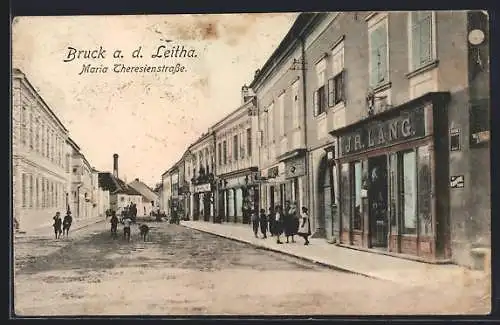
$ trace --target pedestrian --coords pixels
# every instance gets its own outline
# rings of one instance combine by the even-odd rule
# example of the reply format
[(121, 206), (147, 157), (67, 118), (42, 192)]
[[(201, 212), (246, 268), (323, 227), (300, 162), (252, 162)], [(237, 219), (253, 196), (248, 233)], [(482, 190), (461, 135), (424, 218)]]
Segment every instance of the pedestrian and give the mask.
[(54, 222), (53, 224), (55, 236), (56, 239), (60, 238), (60, 237), (62, 233), (62, 220), (60, 216), (60, 212), (58, 210), (53, 218)]
[(280, 240), (280, 235), (282, 234), (283, 230), (283, 211), (281, 207), (282, 206), (277, 205), (275, 210), (274, 227), (274, 231), (277, 238), (277, 244), (282, 244), (282, 242)]
[(293, 201), (291, 205), (290, 211), (289, 214), (291, 218), (291, 224), (292, 242), (294, 242), (294, 236), (298, 234), (298, 230), (300, 226), (300, 213), (297, 209), (297, 205), (296, 201)]
[(262, 209), (260, 211), (259, 221), (260, 225), (260, 229), (264, 239), (267, 238), (268, 219), (265, 213), (265, 211), (266, 210)]
[(130, 231), (131, 221), (130, 217), (127, 216), (123, 221), (124, 227), (123, 229), (124, 233), (124, 239), (130, 241), (131, 229)]
[(69, 231), (72, 224), (72, 220), (71, 211), (68, 210), (66, 215), (65, 216), (63, 220), (63, 237), (65, 234), (67, 238), (69, 235)]
[(269, 208), (268, 220), (269, 224), (269, 230), (272, 237), (275, 235), (275, 213), (274, 208), (275, 207), (271, 206)]
[(252, 224), (254, 235), (257, 239), (258, 238), (259, 222), (259, 217), (256, 210), (252, 209), (251, 211), (250, 209), (250, 219)]
[(309, 215), (308, 214), (308, 210), (306, 207), (302, 207), (301, 219), (301, 223), (299, 228), (298, 231), (298, 235), (304, 238), (305, 242), (304, 241), (304, 245), (309, 245), (309, 241), (308, 238), (311, 234), (310, 223)]
[(111, 224), (111, 234), (113, 238), (117, 238), (117, 226), (119, 222), (118, 218), (116, 215), (115, 211), (112, 211), (110, 222)]
[(294, 224), (293, 217), (292, 213), (294, 213), (290, 205), (290, 201), (287, 200), (285, 203), (285, 207), (283, 213), (283, 220), (284, 230), (286, 238), (286, 243), (289, 243), (289, 239), (291, 236), (292, 240), (292, 243), (294, 243)]

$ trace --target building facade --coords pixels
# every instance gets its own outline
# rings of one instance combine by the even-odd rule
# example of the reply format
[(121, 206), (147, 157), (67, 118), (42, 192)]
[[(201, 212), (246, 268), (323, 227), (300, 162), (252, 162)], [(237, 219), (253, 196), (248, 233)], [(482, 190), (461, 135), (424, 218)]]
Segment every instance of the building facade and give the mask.
[(170, 175), (168, 171), (165, 171), (161, 176), (161, 182), (162, 186), (160, 200), (160, 210), (166, 214), (168, 216), (170, 216), (170, 205), (172, 192), (171, 183), (171, 179)]
[(66, 211), (66, 193), (69, 181), (65, 166), (65, 146), (68, 135), (68, 131), (22, 72), (14, 68), (12, 76), (12, 147), (13, 223), (20, 231), (28, 231), (38, 227), (51, 224), (53, 215), (58, 211), (62, 214)]
[(186, 157), (186, 162), (185, 173), (191, 177), (190, 179), (190, 214), (193, 220), (198, 220), (211, 221), (215, 220), (215, 201), (216, 197), (215, 176), (215, 138), (211, 129), (210, 131), (204, 134), (188, 148), (189, 153)]
[[(306, 96), (313, 98), (307, 102), (308, 143), (311, 165), (310, 190), (319, 200), (311, 202), (318, 226), (324, 226), (326, 235), (344, 245), (381, 250), (398, 255), (409, 255), (426, 261), (449, 260), (466, 265), (471, 263), (470, 250), (476, 246), (489, 246), (490, 209), (489, 204), (489, 148), (487, 120), (489, 100), (487, 78), (489, 74), (487, 40), (473, 46), (468, 38), (471, 31), (479, 29), (487, 36), (487, 18), (484, 14), (461, 11), (429, 12), (386, 12), (318, 14), (316, 27), (305, 34), (305, 59), (307, 63)], [(316, 147), (325, 151), (315, 153)]]
[(285, 201), (295, 202), (299, 208), (308, 206), (307, 179), (307, 163), (305, 111), (303, 52), (302, 40), (295, 37), (304, 27), (311, 14), (301, 14), (281, 43), (262, 68), (257, 71), (250, 86), (255, 93), (258, 110), (259, 158), (259, 164), (261, 180), (261, 206), (267, 211), (277, 206), (285, 207)]
[(129, 187), (131, 187), (142, 195), (141, 205), (137, 205), (138, 212), (138, 216), (151, 216), (152, 212), (157, 210), (159, 198), (153, 189), (137, 178), (128, 184)]
[(215, 137), (215, 163), (217, 196), (216, 200), (217, 222), (235, 222), (250, 223), (250, 211), (259, 208), (259, 185), (257, 181), (258, 171), (258, 151), (256, 137), (258, 127), (255, 98), (248, 87), (244, 86), (242, 90), (242, 105), (211, 127)]

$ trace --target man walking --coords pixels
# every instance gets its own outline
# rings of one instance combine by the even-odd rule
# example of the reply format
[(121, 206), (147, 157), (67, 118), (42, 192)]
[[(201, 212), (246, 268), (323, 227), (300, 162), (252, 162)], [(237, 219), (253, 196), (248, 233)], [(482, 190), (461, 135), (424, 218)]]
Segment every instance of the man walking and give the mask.
[(116, 217), (116, 213), (113, 211), (112, 210), (111, 220), (110, 218), (111, 228), (111, 234), (114, 239), (117, 238), (117, 226), (119, 221), (117, 215)]
[(72, 224), (72, 220), (71, 211), (68, 210), (66, 215), (65, 216), (63, 220), (63, 237), (65, 234), (67, 238), (69, 235), (69, 231)]
[(258, 238), (259, 222), (259, 216), (258, 216), (256, 211), (255, 210), (251, 210), (250, 215), (251, 213), (251, 220), (253, 228), (253, 231), (256, 238)]

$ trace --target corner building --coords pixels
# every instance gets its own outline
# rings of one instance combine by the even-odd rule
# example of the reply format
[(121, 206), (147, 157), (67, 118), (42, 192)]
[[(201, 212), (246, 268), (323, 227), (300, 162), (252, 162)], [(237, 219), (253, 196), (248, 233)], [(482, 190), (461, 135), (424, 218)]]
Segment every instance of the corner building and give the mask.
[(343, 245), (431, 262), (450, 261), (464, 265), (473, 265), (472, 251), (475, 247), (490, 247), (489, 116), (489, 60), (487, 15), (483, 12), (453, 11), (440, 12), (423, 11), (419, 12), (369, 12), (316, 14), (311, 23), (315, 27), (305, 34), (306, 90), (307, 103), (308, 145), (310, 164), (309, 188), (314, 199), (311, 203), (317, 231), (324, 227), (324, 236)]

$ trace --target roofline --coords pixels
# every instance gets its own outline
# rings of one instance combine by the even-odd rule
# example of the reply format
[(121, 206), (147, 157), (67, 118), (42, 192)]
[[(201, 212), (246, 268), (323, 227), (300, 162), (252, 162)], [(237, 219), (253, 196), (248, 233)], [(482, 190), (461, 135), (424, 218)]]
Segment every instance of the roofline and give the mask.
[(251, 103), (254, 107), (254, 100), (255, 96), (251, 96), (253, 97), (241, 105), (235, 110), (234, 110), (221, 119), (212, 126), (213, 132), (215, 132), (215, 128), (216, 129), (222, 126), (232, 118), (240, 117), (239, 114), (241, 114), (247, 110)]
[(68, 137), (67, 140), (68, 143), (73, 147), (79, 151), (81, 151), (81, 149), (71, 137)]
[(28, 88), (35, 94), (36, 99), (38, 99), (47, 110), (51, 116), (59, 125), (65, 132), (69, 132), (69, 131), (64, 125), (60, 119), (59, 119), (46, 102), (41, 96), (28, 79), (25, 73), (21, 70), (18, 68), (13, 68), (12, 75), (13, 79), (16, 78), (21, 80), (21, 82), (25, 83)]
[(273, 69), (275, 62), (279, 60), (283, 53), (286, 53), (290, 46), (294, 44), (298, 40), (298, 36), (302, 35), (309, 25), (310, 22), (319, 17), (321, 13), (305, 13), (303, 12), (298, 15), (295, 21), (291, 27), (278, 46), (268, 59), (264, 64), (257, 75), (253, 79), (249, 86), (252, 89), (254, 89), (256, 85), (261, 83), (265, 78)]

